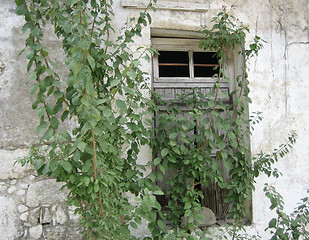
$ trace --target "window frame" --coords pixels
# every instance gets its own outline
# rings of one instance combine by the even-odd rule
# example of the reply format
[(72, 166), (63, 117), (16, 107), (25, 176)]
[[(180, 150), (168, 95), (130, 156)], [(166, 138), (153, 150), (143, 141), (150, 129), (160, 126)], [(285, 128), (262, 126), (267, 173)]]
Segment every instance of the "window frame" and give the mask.
[[(202, 87), (212, 88), (217, 80), (217, 78), (211, 77), (193, 77), (194, 65), (192, 56), (194, 52), (208, 52), (200, 48), (199, 47), (199, 42), (203, 39), (201, 34), (196, 32), (172, 30), (171, 31), (164, 29), (155, 29), (151, 37), (151, 47), (158, 51), (185, 51), (189, 52), (189, 65), (190, 77), (159, 77), (159, 68), (158, 55), (156, 52), (152, 59), (152, 89), (156, 91), (156, 89), (162, 89), (170, 87), (175, 88), (188, 88), (188, 84), (190, 84), (190, 88), (204, 88)], [(241, 46), (232, 50), (227, 50), (227, 57), (224, 64), (227, 66), (225, 73), (226, 77), (230, 79), (230, 83), (224, 80), (220, 81), (220, 88), (227, 88), (228, 90), (229, 100), (221, 100), (227, 104), (231, 104), (233, 100), (231, 96), (231, 92), (239, 88), (236, 83), (236, 77), (243, 74), (244, 59), (243, 56), (238, 54), (241, 48)], [(248, 199), (244, 203), (248, 211), (248, 212), (244, 219), (245, 224), (251, 224), (252, 220), (252, 201)], [(171, 99), (163, 98), (164, 101)], [(154, 122), (154, 128), (155, 126), (155, 120)]]
[[(152, 47), (158, 51), (184, 51), (189, 53), (189, 77), (159, 77), (159, 67), (158, 54), (154, 53), (152, 60), (152, 88), (155, 89), (173, 88), (176, 84), (178, 88), (188, 88), (189, 83), (191, 88), (212, 88), (217, 80), (217, 78), (211, 77), (194, 77), (194, 71), (193, 52), (213, 52), (211, 51), (206, 51), (200, 48), (199, 44), (202, 38), (186, 38), (176, 35), (176, 37), (163, 37), (155, 36), (151, 38)], [(228, 90), (228, 96), (235, 89), (234, 82), (220, 81), (220, 88)], [(234, 54), (229, 52), (228, 54), (227, 65), (229, 66), (233, 66)], [(228, 76), (231, 80), (234, 76), (234, 69), (229, 67), (226, 71)], [(233, 99), (229, 98), (230, 99), (222, 99), (224, 103), (228, 104)], [(168, 98), (163, 100), (169, 100)]]

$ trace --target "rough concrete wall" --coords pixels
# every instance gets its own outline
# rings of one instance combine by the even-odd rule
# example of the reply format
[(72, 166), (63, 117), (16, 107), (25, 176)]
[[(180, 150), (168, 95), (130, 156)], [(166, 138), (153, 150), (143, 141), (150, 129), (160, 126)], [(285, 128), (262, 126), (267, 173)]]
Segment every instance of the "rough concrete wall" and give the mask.
[[(309, 49), (309, 11), (308, 0), (259, 0), (255, 1), (239, 0), (223, 0), (195, 1), (187, 0), (188, 4), (205, 2), (210, 11), (204, 12), (159, 10), (153, 14), (153, 23), (151, 27), (160, 28), (186, 30), (197, 30), (202, 24), (209, 24), (210, 19), (220, 10), (222, 5), (234, 6), (233, 15), (249, 26), (251, 33), (246, 37), (249, 44), (256, 33), (267, 41), (258, 57), (252, 60), (249, 65), (249, 75), (252, 103), (249, 111), (263, 111), (264, 121), (256, 127), (251, 139), (252, 152), (256, 153), (261, 150), (270, 151), (283, 141), (291, 129), (297, 130), (299, 137), (297, 143), (289, 155), (276, 165), (285, 175), (278, 180), (259, 177), (257, 184), (257, 188), (253, 195), (253, 225), (247, 228), (253, 233), (259, 232), (265, 240), (269, 236), (263, 232), (272, 216), (267, 207), (269, 205), (262, 190), (266, 181), (276, 186), (283, 195), (286, 203), (287, 211), (291, 211), (297, 202), (305, 193), (309, 185), (309, 167), (308, 163), (309, 152), (308, 129), (309, 115), (307, 108), (309, 97), (308, 89), (309, 63), (308, 53)], [(1, 108), (0, 115), (0, 227), (1, 239), (81, 239), (77, 229), (77, 217), (72, 214), (72, 209), (67, 207), (65, 201), (66, 193), (59, 190), (60, 186), (52, 180), (36, 177), (34, 171), (30, 167), (22, 168), (18, 166), (13, 166), (15, 159), (26, 155), (28, 145), (37, 141), (35, 130), (38, 121), (31, 107), (32, 97), (25, 86), (26, 79), (25, 70), (26, 63), (18, 53), (23, 48), (25, 36), (21, 34), (22, 18), (16, 15), (14, 11), (15, 5), (12, 0), (1, 0), (0, 14), (1, 18), (0, 25), (0, 104)], [(114, 22), (121, 28), (127, 18), (136, 14), (139, 10), (122, 8), (120, 0), (116, 0), (115, 5), (116, 14)], [(150, 28), (145, 28), (144, 37), (136, 43), (150, 47)], [(150, 148), (144, 148), (139, 159), (145, 163), (151, 156)], [(144, 67), (146, 71), (151, 71), (151, 65), (146, 63)], [(55, 57), (61, 59), (61, 53), (56, 53)], [(50, 44), (57, 44), (51, 40)], [(142, 230), (138, 235), (143, 235)]]

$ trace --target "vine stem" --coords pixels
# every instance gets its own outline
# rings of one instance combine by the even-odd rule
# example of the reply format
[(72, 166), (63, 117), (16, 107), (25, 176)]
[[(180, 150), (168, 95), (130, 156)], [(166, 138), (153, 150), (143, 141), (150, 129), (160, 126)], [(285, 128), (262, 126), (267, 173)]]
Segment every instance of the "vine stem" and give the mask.
[(96, 181), (97, 178), (97, 160), (96, 149), (96, 145), (94, 133), (93, 127), (91, 125), (91, 134), (92, 140), (93, 156), (93, 176)]
[[(211, 120), (210, 119), (209, 130), (210, 130), (213, 124), (214, 115), (213, 112), (215, 109), (217, 105), (217, 102), (219, 90), (219, 86), (216, 86), (216, 91), (215, 98), (214, 100), (215, 104), (212, 109)], [(221, 70), (222, 68), (222, 58), (221, 61), (219, 65), (219, 72), (218, 79), (216, 83), (216, 84), (220, 84), (220, 83), (222, 76)], [(199, 152), (203, 150), (206, 147), (208, 143), (207, 139), (205, 139), (205, 141), (203, 145), (198, 149)], [(223, 51), (222, 49), (221, 51)]]
[[(93, 126), (91, 124), (91, 130), (90, 128), (92, 142), (93, 154), (93, 175), (95, 182), (97, 179), (97, 163), (96, 144), (96, 139), (95, 139)], [(97, 193), (99, 205), (100, 207), (100, 213), (103, 218), (105, 217), (105, 212), (102, 199), (100, 195), (100, 191), (97, 192)], [(86, 64), (86, 55), (85, 50), (82, 50), (83, 53), (83, 57), (82, 62), (84, 68)], [(86, 86), (85, 89), (85, 100), (88, 101), (88, 96)], [(80, 21), (82, 21), (82, 11), (80, 11)], [(80, 37), (83, 39), (83, 36)], [(79, 3), (80, 5), (80, 2)]]
[[(121, 80), (116, 89), (116, 90), (111, 97), (108, 103), (107, 102), (107, 107), (109, 107), (112, 102), (113, 101), (121, 86), (124, 82), (126, 78), (126, 76), (123, 76)], [(137, 59), (138, 61), (141, 58), (146, 51), (146, 48), (140, 55)], [(131, 68), (128, 70), (131, 70), (132, 69), (132, 65), (131, 64), (133, 63), (129, 64), (131, 65)]]

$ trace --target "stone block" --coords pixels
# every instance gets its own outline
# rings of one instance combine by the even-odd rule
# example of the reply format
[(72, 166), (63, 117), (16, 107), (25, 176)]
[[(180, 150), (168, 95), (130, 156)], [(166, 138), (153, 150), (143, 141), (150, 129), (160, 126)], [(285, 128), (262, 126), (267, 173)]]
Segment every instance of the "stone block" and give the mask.
[(41, 236), (43, 231), (43, 227), (42, 225), (39, 225), (29, 228), (29, 232), (31, 237), (35, 239), (39, 239)]
[(202, 209), (201, 213), (204, 217), (204, 219), (203, 223), (201, 223), (199, 227), (202, 227), (200, 228), (211, 226), (215, 224), (216, 222), (216, 217), (212, 210), (208, 208), (204, 207), (202, 207)]
[(11, 194), (14, 193), (17, 189), (17, 187), (15, 186), (10, 186), (12, 187), (9, 187), (7, 192), (9, 193), (7, 194)]
[(68, 218), (65, 212), (62, 208), (59, 207), (56, 212), (56, 222), (60, 224), (64, 224), (68, 219)]
[(21, 224), (20, 223), (19, 218), (19, 214), (17, 210), (17, 205), (14, 199), (12, 198), (0, 196), (0, 226), (1, 240), (9, 240), (16, 239), (22, 236), (23, 234), (23, 229)]
[(68, 193), (69, 192), (65, 190), (61, 190), (61, 187), (64, 185), (60, 183), (55, 182), (57, 181), (53, 179), (46, 179), (29, 185), (29, 187), (27, 193), (26, 205), (29, 207), (36, 207), (40, 205), (50, 205), (66, 201), (66, 197)]
[[(212, 210), (208, 208), (204, 207), (202, 207), (200, 213), (204, 216), (204, 220), (203, 221), (198, 227), (203, 228), (211, 226), (215, 224), (216, 222), (216, 217)], [(186, 226), (188, 223), (188, 218), (186, 217), (182, 217), (181, 222), (182, 220), (182, 225)]]
[(20, 220), (25, 221), (27, 221), (29, 213), (27, 212), (25, 212), (20, 215)]
[(18, 210), (21, 214), (22, 213), (28, 210), (28, 207), (24, 205), (20, 205), (18, 206)]
[(52, 217), (50, 213), (50, 210), (47, 208), (41, 208), (40, 218), (40, 222), (44, 224), (50, 223), (52, 221)]

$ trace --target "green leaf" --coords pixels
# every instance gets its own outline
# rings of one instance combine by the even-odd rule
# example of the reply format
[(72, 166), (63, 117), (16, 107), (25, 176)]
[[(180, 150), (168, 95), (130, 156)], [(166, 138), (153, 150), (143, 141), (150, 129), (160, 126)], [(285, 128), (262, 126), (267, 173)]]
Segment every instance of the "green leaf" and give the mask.
[(138, 126), (134, 123), (128, 123), (126, 124), (132, 131), (136, 132), (139, 131), (139, 130)]
[(42, 117), (45, 113), (45, 108), (43, 107), (41, 107), (36, 110), (36, 114), (38, 117)]
[(269, 228), (276, 228), (277, 220), (278, 219), (274, 218), (270, 220), (269, 224)]
[(29, 76), (27, 82), (27, 83), (33, 80), (36, 80), (37, 79), (37, 75), (36, 72), (32, 72)]
[(48, 103), (46, 103), (45, 108), (46, 106), (46, 110), (49, 115), (54, 115), (54, 110), (50, 104)]
[[(231, 170), (232, 166), (232, 161), (229, 159), (223, 159), (223, 164), (224, 166), (228, 172)], [(223, 153), (225, 152), (221, 152), (221, 154)]]
[(25, 15), (27, 12), (27, 8), (25, 4), (23, 3), (19, 5), (18, 5), (16, 9), (16, 14), (19, 15)]
[(90, 66), (93, 71), (95, 68), (95, 62), (94, 58), (90, 55), (87, 55), (87, 59)]
[(47, 96), (49, 96), (53, 93), (54, 89), (54, 86), (51, 86), (48, 91), (47, 94)]
[(71, 69), (72, 70), (74, 75), (77, 76), (81, 69), (82, 69), (82, 65), (79, 63), (73, 63), (75, 64), (71, 64), (73, 65)]
[(99, 186), (100, 185), (96, 184), (94, 186), (94, 192), (98, 192), (99, 190)]
[(166, 172), (166, 169), (163, 165), (159, 165), (159, 167), (163, 174), (167, 173)]
[(70, 175), (69, 177), (69, 181), (72, 183), (74, 183), (76, 179), (75, 175)]
[(78, 43), (78, 45), (81, 49), (86, 50), (88, 50), (90, 46), (90, 41), (89, 41), (85, 39), (81, 39)]
[(57, 129), (59, 125), (59, 122), (57, 118), (53, 117), (50, 119), (50, 125), (55, 129)]
[(81, 184), (82, 182), (87, 188), (90, 182), (90, 178), (87, 176), (83, 176), (81, 180)]
[(24, 3), (24, 0), (15, 0), (16, 5), (18, 6), (23, 3)]
[(79, 142), (77, 146), (78, 148), (81, 152), (85, 152), (84, 151), (87, 145), (85, 142), (80, 142), (80, 144)]
[(215, 102), (211, 100), (208, 101), (208, 105), (211, 109), (212, 108), (215, 106)]
[(128, 71), (126, 75), (130, 77), (131, 79), (135, 79), (137, 76), (136, 72), (132, 71), (129, 71), (129, 73)]
[(165, 149), (162, 149), (161, 153), (162, 157), (168, 156), (166, 155), (170, 152), (169, 151), (167, 148), (163, 148)]
[(152, 193), (155, 195), (164, 195), (164, 192), (160, 190), (157, 190)]
[(133, 222), (130, 222), (130, 226), (135, 229), (139, 228), (138, 227), (138, 226), (135, 222), (131, 221)]
[(69, 173), (71, 172), (73, 167), (72, 168), (72, 164), (68, 161), (63, 160), (62, 162), (61, 160), (61, 164), (65, 170)]
[(59, 99), (59, 98), (63, 97), (63, 93), (60, 91), (55, 91), (53, 94), (53, 95), (55, 99)]
[(66, 23), (62, 25), (64, 26), (62, 26), (64, 31), (67, 33), (70, 33), (72, 31), (72, 27), (73, 27), (71, 23), (69, 22)]
[(49, 165), (48, 164), (44, 164), (42, 168), (40, 169), (40, 173), (43, 175), (47, 175), (49, 172)]
[(30, 89), (30, 94), (31, 94), (35, 93), (39, 86), (38, 84), (34, 84)]
[(50, 139), (53, 135), (54, 134), (54, 130), (52, 128), (48, 128), (48, 129), (41, 138), (40, 140), (42, 141), (43, 140), (48, 140), (46, 141), (50, 140)]
[(157, 217), (157, 214), (155, 210), (151, 210), (153, 211), (149, 211), (148, 214), (148, 220), (151, 222), (155, 222)]
[(107, 118), (108, 118), (113, 114), (112, 110), (108, 108), (104, 108), (103, 112), (103, 116)]
[(61, 137), (68, 141), (71, 141), (72, 139), (70, 135), (66, 130), (62, 130), (60, 134)]
[(61, 120), (62, 122), (66, 119), (69, 114), (69, 111), (65, 110), (65, 112), (64, 110), (61, 116)]
[(117, 98), (116, 103), (117, 107), (121, 110), (119, 111), (125, 112), (127, 109), (126, 103), (122, 100), (118, 99)]
[(165, 233), (167, 233), (167, 230), (165, 222), (161, 221), (163, 220), (158, 220), (157, 225), (158, 223), (159, 228)]
[(227, 154), (225, 151), (221, 151), (221, 156), (223, 160), (226, 160), (228, 155)]
[(130, 230), (129, 230), (127, 225), (121, 225), (119, 229), (120, 232), (122, 236), (129, 236), (130, 234)]
[(40, 134), (44, 132), (48, 125), (44, 120), (43, 122), (41, 122), (37, 128), (37, 134)]
[(125, 92), (129, 94), (134, 95), (134, 91), (132, 90), (133, 89), (126, 86), (123, 87), (123, 88)]
[(39, 159), (35, 161), (34, 164), (35, 169), (38, 170), (45, 164), (43, 159)]
[(231, 131), (230, 130), (227, 134), (230, 139), (235, 139), (236, 138), (235, 134)]
[(169, 136), (170, 139), (175, 139), (178, 135), (178, 133), (171, 133)]
[(156, 176), (152, 171), (152, 174), (151, 172), (149, 176), (148, 176), (151, 181), (152, 179), (153, 183), (156, 179)]
[(119, 84), (120, 83), (120, 79), (116, 79), (112, 80), (110, 84), (110, 88), (111, 88)]
[(224, 141), (223, 140), (219, 142), (218, 146), (220, 150), (223, 150), (225, 147), (226, 146)]
[(154, 159), (154, 164), (157, 165), (161, 162), (161, 158), (159, 157), (158, 157)]

